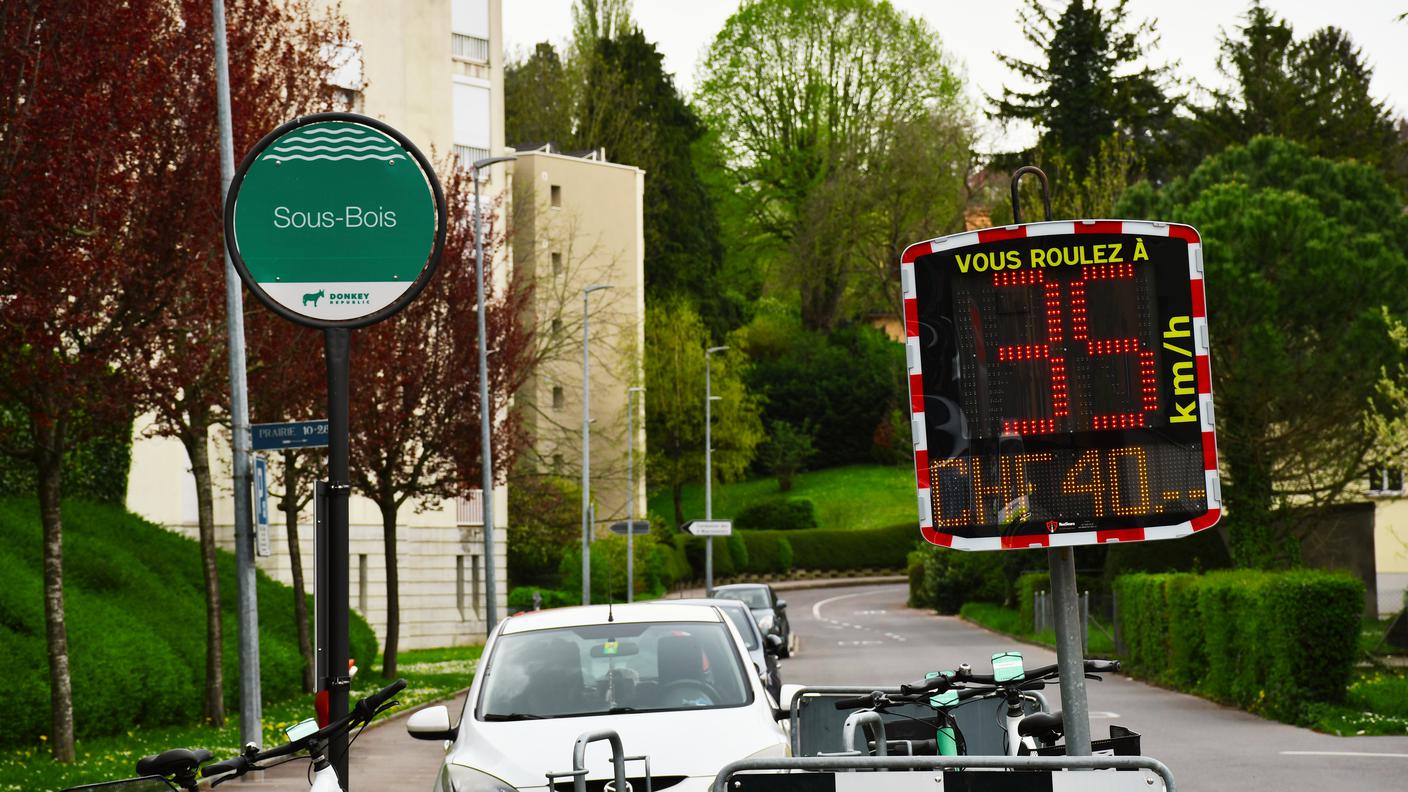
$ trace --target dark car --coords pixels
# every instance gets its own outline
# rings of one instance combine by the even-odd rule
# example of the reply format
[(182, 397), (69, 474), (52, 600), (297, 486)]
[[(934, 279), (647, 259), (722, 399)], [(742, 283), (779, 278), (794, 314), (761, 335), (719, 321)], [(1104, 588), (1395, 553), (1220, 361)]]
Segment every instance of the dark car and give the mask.
[(770, 585), (764, 584), (731, 584), (714, 588), (714, 597), (738, 600), (745, 603), (752, 612), (759, 626), (765, 634), (778, 635), (782, 640), (782, 645), (779, 651), (779, 657), (786, 658), (790, 656), (791, 644), (791, 633), (786, 611), (786, 601), (777, 597)]
[(780, 700), (782, 682), (777, 660), (778, 651), (784, 645), (777, 635), (761, 631), (751, 610), (746, 604), (735, 599), (688, 598), (657, 600), (662, 603), (675, 604), (692, 604), (717, 607), (732, 621), (743, 639), (752, 660), (765, 687), (775, 700)]

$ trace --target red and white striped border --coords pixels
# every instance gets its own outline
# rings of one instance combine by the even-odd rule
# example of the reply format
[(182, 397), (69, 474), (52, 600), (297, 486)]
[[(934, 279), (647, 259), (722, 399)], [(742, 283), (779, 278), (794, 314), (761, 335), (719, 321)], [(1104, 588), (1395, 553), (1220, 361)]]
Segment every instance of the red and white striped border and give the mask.
[[(990, 550), (1079, 545), (1175, 538), (1189, 535), (1213, 526), (1222, 515), (1214, 423), (1202, 245), (1198, 232), (1192, 226), (1171, 223), (1115, 220), (1083, 220), (1024, 224), (961, 233), (911, 245), (903, 252), (900, 271), (902, 284), (911, 418), (917, 479), (919, 524), (923, 537), (932, 544), (964, 550)], [(1130, 234), (1173, 237), (1188, 241), (1197, 391), (1199, 395), (1208, 509), (1203, 515), (1175, 525), (1128, 528), (1054, 534), (967, 538), (934, 529), (925, 420), (914, 261), (921, 256), (949, 249), (1027, 237), (1071, 234)]]

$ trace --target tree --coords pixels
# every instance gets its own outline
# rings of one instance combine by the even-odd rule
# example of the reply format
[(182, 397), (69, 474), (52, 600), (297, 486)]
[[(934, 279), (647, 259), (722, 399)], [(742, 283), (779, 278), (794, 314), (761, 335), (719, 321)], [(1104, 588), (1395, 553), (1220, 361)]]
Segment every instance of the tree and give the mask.
[[(936, 113), (963, 114), (959, 81), (946, 62), (935, 33), (920, 20), (898, 12), (886, 0), (759, 0), (745, 4), (728, 20), (705, 56), (697, 95), (706, 124), (719, 131), (726, 166), (752, 207), (749, 220), (756, 233), (774, 240), (780, 261), (797, 273), (792, 282), (798, 287), (804, 325), (827, 330), (835, 324), (859, 254), (847, 234), (851, 184), (884, 152), (901, 123)], [(833, 237), (834, 246), (819, 242), (826, 235)], [(814, 224), (819, 217), (827, 222), (823, 231)]]
[[(169, 140), (151, 151), (163, 158), (157, 167), (184, 175), (145, 199), (150, 205), (149, 223), (164, 230), (166, 244), (158, 254), (169, 259), (168, 267), (185, 269), (175, 281), (169, 308), (153, 320), (154, 338), (142, 351), (143, 365), (133, 371), (140, 385), (140, 408), (155, 415), (152, 434), (179, 438), (187, 453), (195, 483), (207, 613), (205, 719), (218, 726), (224, 723), (221, 610), (215, 534), (213, 484), (208, 450), (211, 430), (228, 417), (229, 379), (225, 293), (222, 191), (218, 158), (215, 97), (210, 78), (214, 68), (211, 5), (203, 0), (187, 0), (179, 10), (186, 47), (170, 69), (185, 76), (161, 94), (161, 109), (170, 127)], [(306, 1), (238, 0), (228, 5), (229, 48), (238, 53), (230, 72), (236, 150), (247, 150), (266, 132), (289, 118), (333, 107), (333, 89), (324, 79), (327, 66), (319, 54), (346, 41), (346, 24), (332, 16), (316, 16)]]
[[(683, 523), (682, 491), (684, 484), (703, 480), (704, 443), (705, 351), (711, 341), (701, 319), (689, 304), (678, 297), (657, 302), (647, 308), (646, 329), (646, 424), (651, 434), (646, 466), (653, 483), (671, 488), (676, 524)], [(758, 401), (746, 391), (743, 379), (746, 356), (736, 343), (727, 353), (713, 355), (710, 370), (713, 394), (721, 398), (712, 407), (714, 422), (712, 433), (714, 470), (726, 481), (744, 473), (763, 434)]]
[(1084, 178), (1101, 145), (1118, 132), (1147, 160), (1161, 145), (1163, 133), (1173, 115), (1174, 101), (1167, 95), (1168, 67), (1134, 67), (1158, 44), (1152, 20), (1129, 27), (1127, 0), (1115, 0), (1106, 11), (1094, 0), (1071, 0), (1057, 18), (1038, 0), (1029, 0), (1019, 16), (1025, 38), (1041, 52), (1041, 60), (1033, 62), (998, 53), (999, 60), (1035, 87), (1027, 92), (1006, 87), (988, 115), (1005, 123), (1015, 120), (1028, 121), (1039, 129), (1039, 148), (1045, 157), (1059, 157), (1076, 185)]
[[(353, 333), (350, 444), (352, 485), (381, 510), (387, 581), (387, 631), (383, 651), (383, 673), (388, 679), (396, 676), (399, 623), (399, 593), (397, 563), (397, 516), (407, 501), (452, 497), (479, 488), (480, 410), (478, 395), (477, 316), (465, 307), (475, 305), (473, 201), (472, 179), (466, 171), (454, 169), (444, 181), (450, 227), (439, 272), (414, 303), (392, 319)], [(501, 236), (484, 244), (486, 325), (490, 354), (490, 391), (495, 465), (499, 481), (511, 466), (523, 440), (521, 423), (510, 402), (533, 366), (531, 333), (519, 323), (531, 294), (512, 280), (501, 285), (492, 267), (501, 257)], [(497, 215), (485, 209), (484, 229), (494, 229)]]
[(1296, 561), (1295, 539), (1317, 510), (1342, 499), (1361, 477), (1377, 438), (1367, 417), (1405, 408), (1384, 397), (1384, 372), (1398, 372), (1406, 349), (1399, 325), (1408, 309), (1408, 223), (1397, 195), (1371, 167), (1316, 158), (1300, 145), (1275, 138), (1258, 138), (1207, 159), (1190, 175), (1158, 191), (1141, 184), (1127, 192), (1117, 211), (1119, 215), (1192, 223), (1202, 234), (1207, 273), (1213, 380), (1229, 544), (1234, 561), (1243, 566), (1279, 565)]
[(1292, 26), (1259, 3), (1254, 1), (1236, 35), (1222, 34), (1218, 70), (1232, 82), (1232, 90), (1215, 92), (1212, 106), (1197, 111), (1193, 132), (1201, 153), (1211, 153), (1231, 144), (1245, 143), (1257, 135), (1275, 135), (1301, 144), (1313, 155), (1336, 159), (1355, 159), (1379, 169), (1401, 190), (1408, 189), (1408, 147), (1400, 137), (1387, 103), (1371, 95), (1372, 70), (1359, 47), (1339, 28), (1325, 27), (1300, 40), (1295, 38)]
[(562, 477), (521, 472), (512, 477), (509, 490), (509, 512), (513, 517), (506, 532), (508, 575), (511, 586), (540, 585), (561, 588), (558, 571), (565, 550), (581, 539), (581, 492), (579, 484)]
[(0, 448), (35, 465), (43, 535), (44, 602), (51, 715), (50, 745), (55, 760), (67, 762), (74, 759), (74, 726), (63, 586), (63, 461), (65, 453), (101, 426), (130, 421), (132, 385), (127, 373), (150, 336), (150, 317), (159, 316), (167, 303), (166, 287), (180, 275), (175, 263), (153, 253), (168, 247), (167, 230), (148, 222), (149, 200), (172, 180), (153, 152), (163, 149), (172, 131), (158, 101), (172, 82), (167, 66), (182, 57), (180, 30), (166, 3), (136, 1), (117, 5), (96, 2), (44, 3), (34, 1), (0, 5), (0, 270), (0, 401), (23, 414), (23, 422), (6, 422)]
[(526, 59), (507, 62), (504, 72), (504, 118), (506, 140), (512, 145), (552, 142), (565, 145), (572, 140), (572, 105), (573, 97), (568, 73), (555, 48), (550, 42), (540, 42)]
[(769, 423), (768, 439), (759, 447), (758, 462), (765, 470), (777, 478), (780, 491), (791, 491), (794, 477), (815, 454), (811, 427), (806, 424), (799, 427), (783, 421), (774, 421)]

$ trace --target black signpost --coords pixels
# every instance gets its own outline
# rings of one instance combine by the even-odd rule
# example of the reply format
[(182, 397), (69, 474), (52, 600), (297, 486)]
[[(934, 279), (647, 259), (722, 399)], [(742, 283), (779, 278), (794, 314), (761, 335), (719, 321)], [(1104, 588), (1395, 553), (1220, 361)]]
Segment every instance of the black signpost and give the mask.
[[(1046, 177), (1039, 169), (1025, 166), (1012, 175), (1013, 224), (913, 244), (903, 253), (901, 266), (921, 533), (931, 543), (965, 551), (1048, 547), (1068, 754), (1089, 755), (1090, 745), (1073, 553), (1075, 545), (1176, 538), (1207, 529), (1217, 522), (1221, 509), (1213, 417), (1201, 238), (1189, 225), (1117, 220), (1052, 221)], [(1040, 178), (1047, 222), (1023, 224), (1018, 199), (1018, 179), (1028, 172)]]
[[(318, 574), (315, 597), (319, 691), (328, 691), (329, 719), (336, 720), (348, 712), (349, 508), (349, 331), (387, 319), (412, 302), (433, 276), (442, 254), (447, 226), (444, 193), (430, 163), (412, 142), (381, 121), (350, 113), (323, 113), (295, 119), (270, 132), (247, 154), (231, 184), (226, 203), (225, 226), (228, 251), (246, 287), (269, 309), (294, 323), (324, 329), (328, 390), (328, 481), (320, 487), (316, 558)], [(342, 788), (350, 789), (346, 734), (342, 734), (328, 749)]]

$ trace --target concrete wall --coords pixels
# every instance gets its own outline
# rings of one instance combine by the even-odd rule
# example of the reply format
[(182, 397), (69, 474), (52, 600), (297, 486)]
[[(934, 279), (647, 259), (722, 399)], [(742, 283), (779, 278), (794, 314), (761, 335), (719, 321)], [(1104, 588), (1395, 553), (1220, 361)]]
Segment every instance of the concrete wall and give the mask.
[[(533, 451), (541, 468), (578, 480), (581, 473), (583, 287), (604, 283), (613, 287), (590, 296), (591, 408), (591, 484), (598, 525), (626, 518), (630, 491), (634, 491), (637, 518), (645, 515), (644, 455), (646, 438), (641, 400), (636, 399), (634, 486), (627, 479), (627, 388), (644, 383), (641, 352), (644, 345), (644, 289), (643, 194), (645, 173), (637, 168), (584, 157), (542, 152), (520, 152), (514, 176), (514, 263), (536, 286), (531, 322), (552, 350), (520, 397), (533, 439)], [(560, 400), (554, 403), (554, 389), (560, 389)]]

